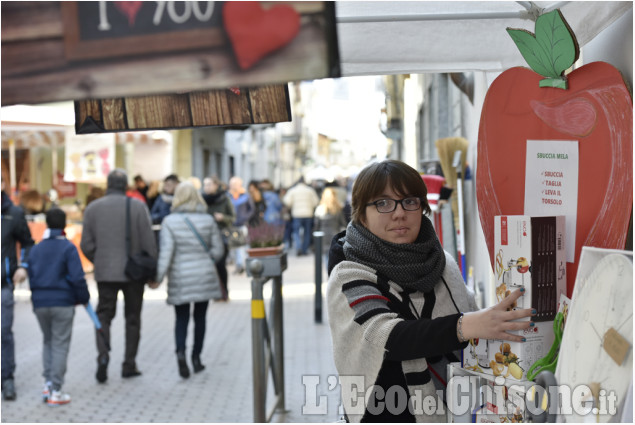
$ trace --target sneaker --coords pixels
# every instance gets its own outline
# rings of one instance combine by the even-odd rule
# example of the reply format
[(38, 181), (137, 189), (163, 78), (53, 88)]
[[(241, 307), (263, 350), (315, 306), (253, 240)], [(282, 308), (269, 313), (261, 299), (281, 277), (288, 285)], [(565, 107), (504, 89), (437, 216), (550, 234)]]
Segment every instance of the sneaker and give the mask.
[(49, 406), (53, 406), (66, 404), (70, 403), (71, 399), (70, 395), (65, 393), (62, 393), (61, 390), (52, 390), (48, 399), (47, 403)]
[(47, 402), (49, 398), (51, 390), (52, 383), (49, 381), (47, 381), (44, 385), (43, 391), (42, 392), (42, 396), (43, 402)]

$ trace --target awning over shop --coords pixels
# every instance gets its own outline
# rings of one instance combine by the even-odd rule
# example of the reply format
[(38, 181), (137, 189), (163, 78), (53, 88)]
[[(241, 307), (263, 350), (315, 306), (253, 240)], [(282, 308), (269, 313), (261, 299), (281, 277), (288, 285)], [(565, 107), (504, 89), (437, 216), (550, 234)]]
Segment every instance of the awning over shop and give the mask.
[[(8, 122), (2, 122), (1, 137), (3, 151), (9, 149), (9, 144), (12, 139), (16, 149), (28, 149), (40, 147), (60, 147), (64, 146), (67, 130), (75, 131), (73, 126), (49, 125), (45, 125), (34, 123)], [(134, 132), (130, 132), (116, 133), (115, 138), (116, 144), (124, 144), (130, 142), (137, 144), (163, 144), (167, 143), (166, 137), (162, 137), (163, 132), (147, 131), (138, 131)]]
[(525, 29), (533, 33), (535, 20), (541, 13), (559, 9), (571, 27), (581, 48), (622, 15), (632, 9), (633, 2), (589, 1), (539, 2), (513, 1), (403, 1), (399, 2), (369, 1), (345, 1), (336, 3), (337, 27), (343, 76), (414, 73), (481, 71), (492, 71), (499, 72), (514, 66), (527, 66), (512, 39), (505, 33), (508, 27)]
[(2, 122), (1, 140), (2, 142), (2, 150), (7, 150), (12, 140), (16, 149), (27, 149), (41, 147), (64, 146), (65, 134), (67, 127), (63, 126), (35, 124), (31, 124), (15, 122)]

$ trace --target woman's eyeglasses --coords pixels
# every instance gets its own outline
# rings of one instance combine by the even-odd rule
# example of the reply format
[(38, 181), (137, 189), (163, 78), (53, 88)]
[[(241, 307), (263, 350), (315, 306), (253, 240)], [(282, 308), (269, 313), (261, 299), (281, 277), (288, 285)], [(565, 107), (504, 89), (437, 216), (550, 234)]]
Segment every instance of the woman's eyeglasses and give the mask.
[(402, 208), (406, 211), (413, 211), (418, 210), (421, 206), (421, 198), (417, 197), (409, 197), (400, 200), (388, 199), (380, 199), (370, 203), (366, 204), (366, 206), (374, 205), (379, 213), (390, 213), (396, 210), (397, 204), (401, 204)]

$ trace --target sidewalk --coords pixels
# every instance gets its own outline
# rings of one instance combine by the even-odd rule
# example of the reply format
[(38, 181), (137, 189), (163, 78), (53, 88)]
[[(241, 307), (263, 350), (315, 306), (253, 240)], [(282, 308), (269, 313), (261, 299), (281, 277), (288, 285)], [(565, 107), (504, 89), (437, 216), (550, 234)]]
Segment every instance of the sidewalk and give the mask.
[[(155, 290), (146, 289), (142, 318), (142, 334), (137, 361), (142, 377), (121, 379), (121, 363), (123, 359), (123, 301), (119, 301), (117, 313), (111, 325), (111, 357), (107, 384), (98, 384), (95, 378), (97, 352), (93, 325), (83, 307), (77, 307), (64, 389), (72, 395), (72, 402), (66, 406), (50, 407), (41, 401), (42, 378), (41, 333), (31, 306), (28, 287), (17, 288), (13, 330), (16, 343), (16, 379), (17, 400), (12, 402), (2, 401), (1, 422), (126, 422), (130, 423), (167, 422), (253, 422), (253, 398), (251, 344), (251, 280), (244, 274), (237, 276), (229, 266), (230, 303), (210, 303), (207, 318), (208, 324), (204, 349), (201, 358), (207, 369), (186, 379), (179, 377), (174, 349), (174, 308), (166, 304), (165, 283)], [(283, 276), (286, 412), (274, 414), (271, 422), (333, 422), (338, 419), (339, 387), (329, 389), (328, 378), (336, 375), (332, 357), (330, 335), (325, 305), (322, 324), (314, 323), (314, 256), (297, 257), (289, 252), (288, 267)], [(91, 305), (96, 306), (97, 300), (95, 283), (90, 275)], [(320, 414), (302, 414), (305, 404), (312, 412), (327, 411)], [(269, 297), (271, 282), (265, 283), (265, 300)], [(267, 396), (268, 405), (273, 402), (273, 390)], [(192, 345), (191, 322), (187, 347)], [(326, 288), (326, 272), (323, 272), (323, 292)], [(303, 378), (312, 385), (303, 385)]]

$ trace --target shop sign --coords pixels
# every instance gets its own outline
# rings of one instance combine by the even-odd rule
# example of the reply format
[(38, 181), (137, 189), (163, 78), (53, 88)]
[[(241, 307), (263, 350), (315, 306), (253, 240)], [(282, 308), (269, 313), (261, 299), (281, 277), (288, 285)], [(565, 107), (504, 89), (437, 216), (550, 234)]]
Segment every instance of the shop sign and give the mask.
[(222, 27), (222, 2), (208, 1), (88, 1), (86, 2), (62, 2), (62, 11), (65, 24), (65, 54), (68, 59), (94, 59), (193, 48), (222, 46), (226, 42)]
[(57, 174), (57, 181), (58, 183), (54, 185), (54, 189), (57, 191), (59, 198), (75, 198), (77, 195), (77, 187), (76, 183), (64, 181), (64, 175), (58, 171)]
[(108, 175), (114, 168), (115, 158), (115, 134), (83, 135), (76, 135), (73, 130), (69, 130), (66, 135), (65, 154), (64, 181), (68, 182), (85, 183), (105, 183)]
[(285, 84), (289, 82), (339, 77), (340, 69), (334, 2), (150, 1), (100, 1), (70, 2), (13, 2), (2, 9), (2, 105), (73, 100), (102, 99), (183, 93)]

